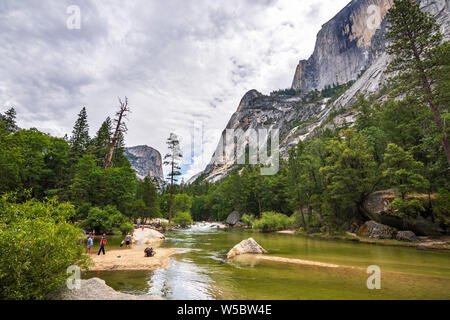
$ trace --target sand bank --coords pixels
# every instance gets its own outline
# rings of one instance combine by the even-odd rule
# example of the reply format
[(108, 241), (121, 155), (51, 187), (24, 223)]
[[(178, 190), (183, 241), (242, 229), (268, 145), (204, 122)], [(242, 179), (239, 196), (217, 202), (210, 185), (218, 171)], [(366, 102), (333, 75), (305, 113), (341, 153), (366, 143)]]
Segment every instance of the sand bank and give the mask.
[(144, 247), (136, 247), (138, 248), (126, 249), (126, 248), (118, 250), (108, 250), (105, 255), (101, 254), (99, 257), (97, 254), (91, 254), (91, 257), (95, 265), (89, 268), (90, 271), (101, 271), (124, 270), (154, 270), (167, 268), (170, 264), (170, 260), (169, 257), (177, 252), (175, 249), (167, 248), (156, 248), (156, 255), (153, 257), (144, 257)]

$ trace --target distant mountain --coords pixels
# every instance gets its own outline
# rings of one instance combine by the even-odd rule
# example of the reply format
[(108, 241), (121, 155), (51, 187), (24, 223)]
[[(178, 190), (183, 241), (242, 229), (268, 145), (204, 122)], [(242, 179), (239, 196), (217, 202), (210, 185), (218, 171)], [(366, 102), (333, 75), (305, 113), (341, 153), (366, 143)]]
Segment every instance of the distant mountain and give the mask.
[(148, 176), (153, 177), (157, 179), (160, 185), (164, 184), (164, 177), (162, 165), (162, 159), (161, 155), (159, 151), (151, 147), (144, 145), (138, 146), (125, 148), (125, 155), (130, 162), (132, 167), (136, 171), (136, 175), (139, 179), (143, 179)]

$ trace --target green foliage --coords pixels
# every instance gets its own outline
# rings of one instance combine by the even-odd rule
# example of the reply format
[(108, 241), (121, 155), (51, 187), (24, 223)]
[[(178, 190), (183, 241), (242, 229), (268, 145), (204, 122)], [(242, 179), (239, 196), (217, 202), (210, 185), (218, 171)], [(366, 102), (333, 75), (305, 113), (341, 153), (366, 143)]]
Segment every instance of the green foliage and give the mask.
[(283, 214), (278, 213), (274, 212), (264, 212), (261, 219), (254, 221), (252, 225), (254, 229), (258, 229), (264, 232), (268, 232), (286, 229), (291, 228), (294, 224), (294, 220)]
[(193, 220), (190, 213), (186, 211), (187, 212), (182, 212), (178, 211), (180, 212), (176, 212), (174, 216), (173, 221), (176, 225), (179, 225), (183, 227), (186, 227), (193, 224)]
[(93, 207), (89, 210), (87, 218), (82, 222), (82, 227), (89, 231), (95, 230), (97, 234), (104, 233), (122, 233), (127, 232), (133, 230), (133, 226), (127, 217), (126, 217), (119, 211), (113, 206), (106, 206), (105, 208)]
[(143, 217), (154, 218), (161, 217), (160, 204), (160, 198), (158, 192), (157, 182), (149, 177), (147, 177), (142, 181), (138, 181), (137, 186), (137, 191), (136, 196), (138, 200), (137, 200), (140, 206), (140, 209), (136, 209), (135, 212), (137, 214), (136, 210), (140, 211), (139, 212), (138, 216)]
[(402, 199), (404, 199), (408, 193), (415, 191), (422, 191), (428, 187), (428, 181), (418, 172), (423, 168), (423, 164), (417, 161), (415, 161), (411, 154), (394, 144), (388, 144), (384, 160), (384, 166), (383, 176), (391, 180), (391, 185), (395, 187), (401, 194)]
[(444, 224), (448, 225), (450, 222), (450, 191), (442, 188), (439, 191), (438, 195), (436, 197), (435, 202), (433, 206), (433, 210), (437, 218)]
[(253, 224), (255, 220), (255, 217), (252, 215), (243, 214), (241, 219), (243, 223), (247, 226), (251, 227)]
[(89, 130), (89, 126), (87, 120), (87, 114), (86, 109), (87, 108), (83, 107), (78, 116), (78, 118), (74, 126), (70, 140), (70, 143), (72, 151), (75, 156), (82, 156), (86, 151), (90, 143)]
[(77, 244), (82, 233), (80, 229), (71, 224), (69, 220), (75, 213), (73, 206), (67, 203), (57, 203), (54, 199), (46, 202), (40, 202), (32, 200), (19, 204), (12, 202), (8, 196), (3, 196), (0, 200), (0, 248), (0, 299), (45, 299), (63, 287), (65, 279), (69, 276), (66, 271), (69, 266), (76, 265), (83, 267), (88, 265), (88, 257), (83, 255), (84, 247)]
[(389, 21), (391, 25), (386, 35), (390, 42), (387, 52), (394, 57), (388, 69), (390, 73), (395, 73), (392, 81), (398, 93), (405, 93), (413, 96), (421, 103), (429, 108), (433, 115), (433, 119), (440, 132), (440, 139), (449, 165), (450, 163), (450, 145), (448, 141), (448, 131), (442, 118), (442, 113), (447, 113), (450, 99), (450, 52), (450, 43), (446, 41), (442, 42), (443, 36), (434, 17), (421, 10), (418, 2), (406, 0), (396, 0), (393, 7), (389, 11)]
[(391, 208), (394, 209), (394, 213), (398, 216), (400, 217), (404, 217), (406, 215), (412, 217), (416, 217), (421, 214), (420, 213), (425, 211), (425, 210), (420, 200), (416, 199), (408, 199), (396, 198), (390, 205)]
[(187, 194), (178, 194), (173, 196), (173, 211), (174, 213), (181, 212), (189, 212), (192, 206), (193, 200), (192, 202), (192, 197)]

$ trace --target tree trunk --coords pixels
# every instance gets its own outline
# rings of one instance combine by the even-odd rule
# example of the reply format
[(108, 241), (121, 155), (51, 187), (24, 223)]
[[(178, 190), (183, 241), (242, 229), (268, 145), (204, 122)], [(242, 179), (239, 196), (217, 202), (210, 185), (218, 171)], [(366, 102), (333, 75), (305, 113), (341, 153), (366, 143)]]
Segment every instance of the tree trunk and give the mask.
[(169, 225), (172, 221), (172, 217), (173, 199), (173, 187), (174, 175), (173, 177), (174, 169), (174, 159), (172, 159), (171, 170), (171, 181), (170, 192), (169, 209)]

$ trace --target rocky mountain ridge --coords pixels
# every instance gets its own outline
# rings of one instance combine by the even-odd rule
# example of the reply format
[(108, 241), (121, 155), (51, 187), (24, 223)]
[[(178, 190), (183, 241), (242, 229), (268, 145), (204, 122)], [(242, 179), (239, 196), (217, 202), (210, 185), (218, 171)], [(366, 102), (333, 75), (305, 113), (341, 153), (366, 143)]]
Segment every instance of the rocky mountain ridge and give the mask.
[[(309, 60), (302, 60), (297, 68), (292, 87), (298, 92), (293, 96), (290, 91), (279, 91), (266, 96), (255, 90), (251, 90), (245, 94), (222, 134), (219, 144), (209, 164), (201, 176), (212, 183), (221, 179), (235, 166), (234, 159), (227, 159), (227, 154), (234, 153), (234, 146), (224, 145), (226, 129), (242, 130), (238, 139), (249, 139), (249, 129), (280, 129), (280, 148), (281, 156), (286, 157), (289, 149), (321, 128), (329, 126), (338, 127), (344, 123), (352, 125), (358, 112), (349, 109), (359, 94), (369, 95), (379, 92), (386, 83), (385, 71), (391, 59), (385, 52), (386, 44), (385, 36), (387, 23), (386, 13), (392, 5), (393, 0), (353, 0), (333, 18), (323, 26), (317, 37), (316, 47), (313, 54)], [(421, 9), (435, 16), (446, 39), (450, 39), (450, 6), (448, 0), (421, 0)], [(311, 96), (312, 90), (327, 89), (340, 83), (344, 92), (338, 96), (326, 97)], [(371, 6), (378, 6), (382, 17), (374, 30), (364, 23), (372, 18)]]

